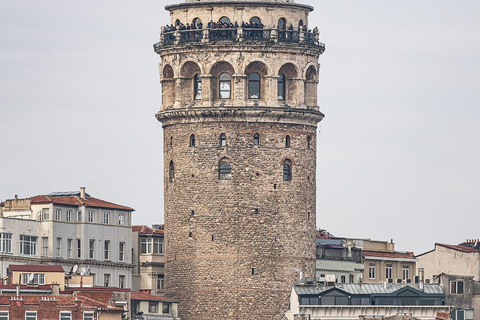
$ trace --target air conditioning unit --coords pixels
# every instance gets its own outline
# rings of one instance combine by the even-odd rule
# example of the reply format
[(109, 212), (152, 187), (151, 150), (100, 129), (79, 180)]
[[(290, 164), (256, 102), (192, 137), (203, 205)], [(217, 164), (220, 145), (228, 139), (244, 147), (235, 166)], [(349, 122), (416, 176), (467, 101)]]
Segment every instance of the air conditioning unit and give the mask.
[(425, 283), (430, 284), (430, 279), (426, 279), (425, 282)]
[(388, 283), (393, 283), (393, 279), (392, 278), (388, 278), (390, 279), (387, 279)]
[(396, 283), (401, 283), (404, 281), (401, 279), (396, 279)]

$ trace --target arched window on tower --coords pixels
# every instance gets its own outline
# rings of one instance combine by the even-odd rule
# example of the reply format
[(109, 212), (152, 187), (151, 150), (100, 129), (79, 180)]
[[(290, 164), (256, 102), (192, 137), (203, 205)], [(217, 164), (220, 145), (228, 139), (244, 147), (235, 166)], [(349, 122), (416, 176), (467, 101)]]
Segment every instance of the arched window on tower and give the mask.
[(251, 24), (252, 23), (259, 24), (261, 23), (261, 19), (259, 17), (255, 16), (253, 17), (249, 20)]
[(176, 19), (175, 24), (175, 26), (179, 26), (181, 23), (179, 19)]
[(195, 135), (193, 134), (191, 134), (189, 140), (189, 146), (191, 147), (195, 147), (196, 139), (195, 140)]
[(226, 146), (226, 136), (223, 132), (220, 136), (220, 146)]
[(192, 22), (192, 24), (195, 28), (196, 29), (200, 29), (200, 26), (204, 27), (203, 26), (201, 19), (197, 17), (198, 18), (194, 18)]
[(292, 179), (292, 164), (290, 160), (286, 159), (283, 163), (283, 180), (286, 181), (291, 181)]
[(300, 20), (299, 23), (299, 31), (300, 29), (301, 28), (305, 25), (304, 24), (303, 20)]
[(290, 147), (291, 138), (290, 135), (287, 135), (285, 138), (285, 147), (288, 148)]
[(168, 173), (169, 178), (169, 182), (172, 183), (174, 182), (175, 172), (174, 168), (174, 164), (173, 159), (171, 162), (170, 160), (169, 167), (169, 175)]
[(230, 23), (230, 19), (228, 17), (224, 16), (220, 18), (219, 21), (219, 22), (223, 24), (226, 23), (228, 23), (226, 24)]
[(219, 85), (220, 99), (231, 99), (231, 77), (229, 73), (223, 72), (225, 73), (220, 74), (219, 81)]
[(278, 79), (278, 86), (277, 90), (278, 100), (286, 100), (286, 79), (285, 75), (280, 73)]
[(197, 100), (201, 100), (202, 96), (202, 80), (200, 74), (198, 74), (198, 73), (194, 75), (194, 99)]
[(280, 18), (278, 21), (278, 29), (281, 30), (286, 30), (286, 27), (287, 23), (285, 18)]
[(260, 87), (260, 82), (261, 76), (257, 73), (253, 73), (248, 76), (248, 87), (249, 95), (248, 95), (250, 99), (260, 99), (261, 96), (260, 91), (261, 85)]
[(218, 172), (219, 176), (219, 180), (230, 180), (231, 178), (231, 173), (232, 171), (231, 166), (227, 161), (227, 159), (222, 159), (219, 163), (219, 167)]
[(260, 141), (260, 136), (257, 132), (254, 136), (254, 145), (258, 146)]

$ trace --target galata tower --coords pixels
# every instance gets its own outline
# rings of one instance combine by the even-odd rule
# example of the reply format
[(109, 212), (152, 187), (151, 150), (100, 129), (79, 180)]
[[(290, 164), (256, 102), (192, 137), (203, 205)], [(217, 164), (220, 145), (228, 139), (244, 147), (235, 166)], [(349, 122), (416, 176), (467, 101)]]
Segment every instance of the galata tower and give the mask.
[(319, 39), (318, 29), (310, 25), (309, 14), (314, 8), (289, 0), (187, 0), (183, 3), (166, 6), (172, 19), (162, 26), (161, 39), (153, 48), (160, 57), (159, 69), (162, 92), (162, 107), (155, 117), (162, 123), (164, 131), (164, 196), (166, 252), (165, 275), (166, 296), (179, 301), (179, 316), (184, 320), (200, 320), (281, 319), (288, 308), (289, 296), (293, 283), (303, 277), (313, 277), (315, 273), (316, 181), (316, 127), (323, 117), (317, 104), (317, 90), (319, 71), (319, 57), (326, 49)]

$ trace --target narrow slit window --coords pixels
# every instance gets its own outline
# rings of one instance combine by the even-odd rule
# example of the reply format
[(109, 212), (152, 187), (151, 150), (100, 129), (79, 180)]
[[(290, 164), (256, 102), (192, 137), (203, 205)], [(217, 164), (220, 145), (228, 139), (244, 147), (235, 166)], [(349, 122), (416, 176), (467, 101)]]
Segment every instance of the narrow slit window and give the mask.
[(291, 181), (292, 179), (292, 170), (291, 161), (289, 160), (285, 160), (283, 164), (283, 180), (286, 181)]
[(260, 136), (257, 132), (254, 136), (254, 145), (257, 145), (258, 147), (260, 140)]
[(195, 147), (196, 141), (195, 135), (193, 134), (191, 134), (189, 139), (189, 143), (190, 147)]
[(223, 132), (220, 136), (220, 146), (226, 146), (226, 136)]
[(287, 135), (285, 138), (285, 147), (288, 148), (290, 147), (291, 139), (290, 135)]
[(174, 182), (175, 172), (173, 160), (171, 162), (170, 160), (169, 169), (169, 182), (172, 183)]
[(194, 79), (194, 99), (197, 100), (201, 100), (202, 96), (202, 80), (200, 74), (195, 74)]

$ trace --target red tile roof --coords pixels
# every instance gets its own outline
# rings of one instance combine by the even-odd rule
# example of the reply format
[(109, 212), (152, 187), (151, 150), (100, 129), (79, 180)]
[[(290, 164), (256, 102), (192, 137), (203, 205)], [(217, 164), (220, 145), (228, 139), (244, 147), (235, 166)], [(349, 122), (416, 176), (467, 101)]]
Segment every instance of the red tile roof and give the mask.
[(168, 298), (158, 296), (154, 296), (149, 294), (137, 292), (131, 292), (131, 300), (148, 301), (157, 301), (170, 302), (174, 302), (176, 301)]
[(130, 211), (134, 211), (134, 209), (126, 206), (116, 204), (99, 199), (91, 197), (84, 199), (77, 196), (59, 196), (59, 197), (44, 195), (40, 195), (29, 198), (31, 199), (31, 204), (47, 204), (49, 203), (65, 205), (81, 207), (92, 207), (114, 209)]
[[(20, 295), (20, 299), (22, 300), (25, 305), (40, 305), (40, 301), (46, 299), (55, 299), (58, 306), (70, 306), (75, 305), (75, 301), (81, 301), (81, 307), (89, 307), (100, 308), (105, 310), (114, 311), (123, 311), (123, 308), (116, 307), (109, 304), (86, 297), (82, 296), (64, 295), (58, 295), (54, 296), (50, 295)], [(0, 297), (0, 305), (9, 305), (10, 301), (12, 298), (12, 294), (2, 294)]]
[(413, 252), (405, 252), (407, 253), (401, 252), (389, 252), (377, 251), (363, 250), (365, 257), (375, 257), (386, 258), (399, 259), (397, 258), (404, 259), (410, 259), (415, 260), (415, 258), (413, 254)]
[(60, 272), (64, 273), (65, 272), (62, 266), (58, 265), (11, 265), (9, 266), (12, 271), (27, 272)]
[(132, 232), (138, 232), (141, 234), (157, 234), (162, 235), (164, 234), (164, 230), (162, 229), (157, 229), (153, 228), (143, 225), (135, 225), (133, 226), (132, 227)]
[(450, 245), (438, 243), (436, 243), (435, 246), (439, 246), (450, 249), (466, 253), (479, 253), (480, 251), (476, 249), (464, 246), (458, 245)]

